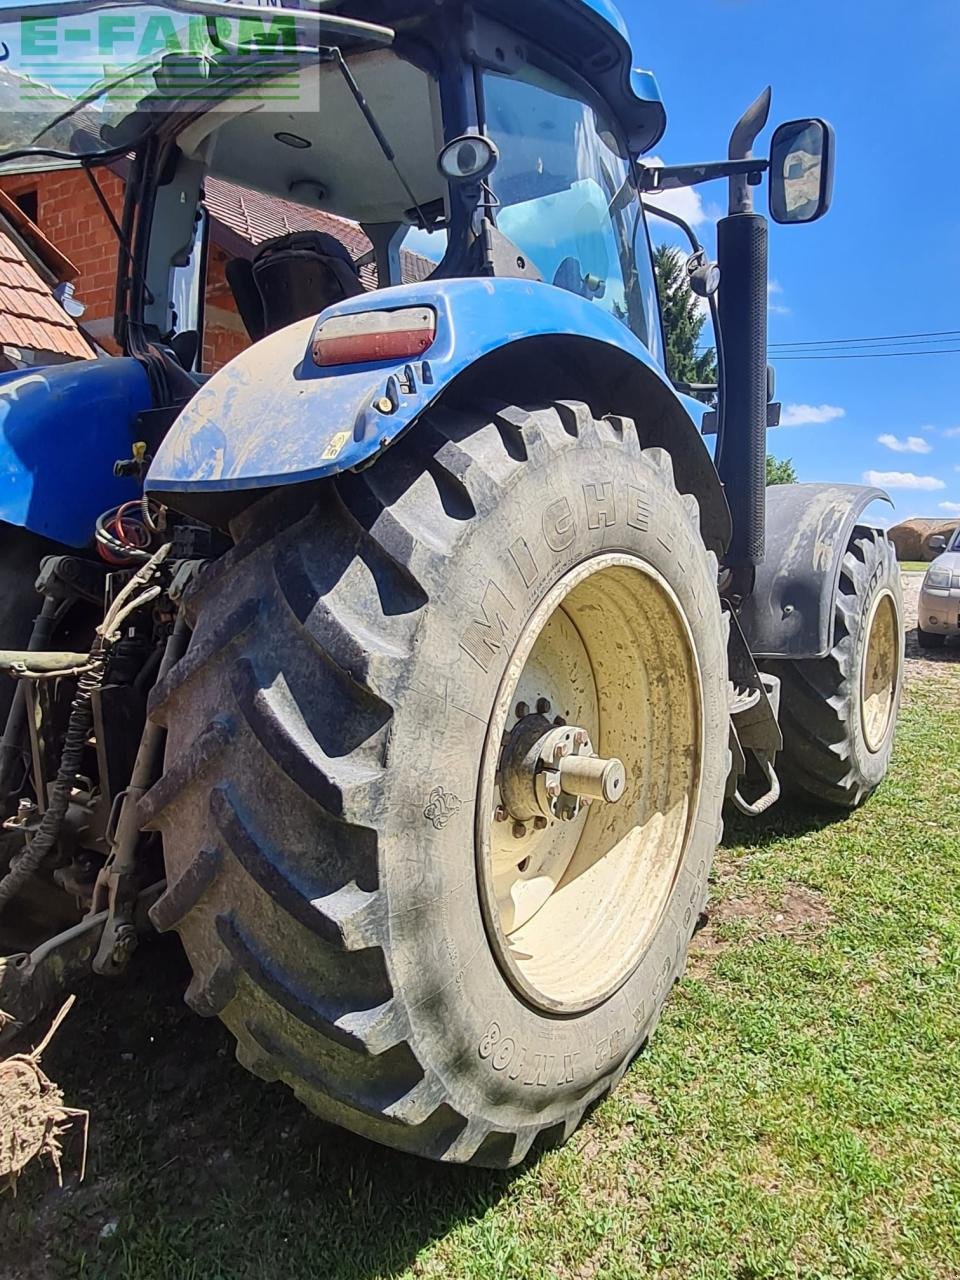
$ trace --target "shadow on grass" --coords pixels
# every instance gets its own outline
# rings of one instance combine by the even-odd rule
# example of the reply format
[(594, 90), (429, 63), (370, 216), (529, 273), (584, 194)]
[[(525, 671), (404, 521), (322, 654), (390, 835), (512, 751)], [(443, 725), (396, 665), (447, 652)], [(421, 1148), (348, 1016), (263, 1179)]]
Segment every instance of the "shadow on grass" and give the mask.
[(320, 1122), (304, 1110), (287, 1089), (255, 1080), (235, 1062), (232, 1036), (219, 1023), (200, 1020), (181, 1003), (190, 970), (176, 939), (163, 939), (140, 950), (123, 985), (89, 984), (43, 1060), (48, 1074), (63, 1088), (67, 1104), (90, 1109), (90, 1155), (85, 1183), (78, 1185), (79, 1135), (65, 1140), (65, 1188), (59, 1192), (49, 1167), (33, 1166), (21, 1181), (17, 1200), (0, 1202), (0, 1239), (5, 1240), (0, 1273), (30, 1280), (58, 1276), (192, 1277), (365, 1277), (397, 1274), (410, 1266), (420, 1250), (464, 1221), (479, 1218), (506, 1193), (515, 1175), (437, 1166), (389, 1151)]
[(948, 636), (938, 647), (924, 648), (919, 647), (918, 630), (916, 627), (906, 633), (906, 656), (908, 663), (913, 660), (935, 663), (954, 663), (960, 661), (960, 644), (956, 637)]
[(819, 832), (849, 820), (851, 812), (819, 806), (803, 798), (787, 795), (769, 811), (758, 818), (749, 818), (728, 804), (724, 810), (724, 834), (721, 847), (726, 848), (745, 846), (755, 849), (763, 849), (791, 837)]

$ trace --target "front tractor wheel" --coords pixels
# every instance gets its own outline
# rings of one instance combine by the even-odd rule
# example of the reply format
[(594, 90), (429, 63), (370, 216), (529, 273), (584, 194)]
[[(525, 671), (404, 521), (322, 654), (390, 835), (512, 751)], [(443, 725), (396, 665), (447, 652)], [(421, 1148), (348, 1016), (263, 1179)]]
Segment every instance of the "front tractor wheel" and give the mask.
[(890, 765), (904, 675), (905, 638), (901, 578), (894, 548), (883, 532), (862, 526), (856, 529), (844, 556), (835, 604), (833, 647), (827, 658), (770, 664), (770, 671), (781, 678), (781, 723), (785, 744), (777, 766), (782, 780), (792, 790), (829, 807), (852, 809), (864, 802), (881, 783)]
[(237, 1037), (240, 1061), (265, 1079), (282, 1079), (320, 1115), (383, 1143), (435, 1159), (505, 1167), (522, 1159), (534, 1141), (563, 1139), (619, 1076), (653, 1030), (704, 904), (728, 769), (727, 663), (714, 560), (702, 544), (696, 501), (678, 493), (667, 454), (642, 448), (632, 422), (594, 420), (581, 404), (542, 409), (434, 415), (363, 474), (267, 498), (236, 527), (237, 547), (201, 580), (188, 606), (196, 630), (187, 656), (156, 694), (156, 713), (168, 727), (167, 774), (145, 801), (145, 817), (163, 830), (170, 887), (153, 912), (158, 927), (179, 929), (196, 973), (187, 998), (199, 1012), (220, 1015)]

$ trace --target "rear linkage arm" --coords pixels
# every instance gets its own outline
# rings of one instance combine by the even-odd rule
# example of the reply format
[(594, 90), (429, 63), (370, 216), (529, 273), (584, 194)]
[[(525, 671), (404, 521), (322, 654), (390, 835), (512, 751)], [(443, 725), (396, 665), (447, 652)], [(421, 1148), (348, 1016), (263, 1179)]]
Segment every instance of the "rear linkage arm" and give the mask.
[[(22, 1026), (30, 1023), (69, 983), (91, 969), (109, 977), (122, 972), (146, 923), (146, 911), (163, 890), (163, 882), (144, 888), (136, 857), (140, 835), (137, 814), (139, 801), (156, 779), (160, 767), (164, 738), (164, 729), (148, 720), (145, 725), (128, 787), (115, 798), (116, 821), (110, 823), (110, 852), (94, 887), (90, 911), (80, 923), (45, 942), (28, 955), (11, 956), (0, 962), (0, 1002)], [(79, 679), (57, 777), (44, 818), (31, 841), (0, 882), (0, 907), (9, 901), (55, 846), (79, 768), (76, 745), (85, 743), (91, 724), (91, 700), (102, 681), (111, 647), (120, 635), (124, 622), (136, 611), (155, 600), (165, 588), (158, 582), (173, 545), (167, 542), (141, 567), (118, 595), (99, 627), (90, 654), (42, 652), (41, 644), (49, 639), (60, 602), (48, 596), (27, 652), (0, 653), (0, 667), (22, 679), (41, 680), (78, 674)], [(161, 680), (185, 652), (189, 627), (180, 611), (167, 642), (157, 677)], [(187, 560), (177, 566), (167, 592), (177, 604), (200, 562)]]

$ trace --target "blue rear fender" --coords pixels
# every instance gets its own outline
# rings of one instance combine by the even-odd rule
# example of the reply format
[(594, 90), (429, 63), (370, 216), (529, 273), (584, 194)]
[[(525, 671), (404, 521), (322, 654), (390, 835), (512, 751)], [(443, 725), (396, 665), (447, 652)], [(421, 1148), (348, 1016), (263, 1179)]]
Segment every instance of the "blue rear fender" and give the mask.
[[(669, 434), (694, 462), (702, 484), (718, 484), (693, 411), (676, 393), (646, 348), (612, 315), (576, 295), (540, 283), (509, 279), (465, 279), (415, 283), (355, 298), (325, 311), (321, 319), (408, 307), (431, 307), (437, 315), (436, 339), (423, 360), (320, 368), (312, 360), (312, 338), (319, 320), (302, 321), (254, 345), (213, 376), (183, 411), (159, 448), (147, 478), (148, 492), (203, 517), (201, 496), (255, 490), (321, 479), (367, 464), (407, 430), (448, 387), (485, 357), (538, 337), (567, 337), (578, 342), (584, 359), (598, 351), (643, 374), (645, 386), (656, 394), (658, 424), (669, 418)], [(642, 417), (644, 404), (632, 404), (633, 416)], [(613, 406), (612, 411), (629, 412), (625, 406)]]
[(130, 358), (103, 358), (0, 374), (0, 521), (21, 527), (60, 543), (75, 547), (85, 547), (93, 538), (96, 518), (107, 509), (139, 496), (139, 485), (133, 480), (114, 477), (114, 462), (131, 456), (137, 416), (152, 406), (149, 383), (142, 365)]

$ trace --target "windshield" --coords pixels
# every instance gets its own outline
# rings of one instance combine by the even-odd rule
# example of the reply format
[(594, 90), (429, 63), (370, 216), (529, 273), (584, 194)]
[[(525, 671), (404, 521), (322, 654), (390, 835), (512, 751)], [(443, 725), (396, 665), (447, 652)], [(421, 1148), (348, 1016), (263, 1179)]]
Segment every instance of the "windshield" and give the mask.
[(490, 74), (484, 79), (484, 99), (487, 131), (499, 147), (501, 159), (491, 178), (498, 227), (524, 253), (546, 281), (589, 300), (627, 325), (659, 360), (661, 348), (657, 298), (646, 228), (640, 203), (631, 181), (631, 169), (609, 124), (565, 84), (530, 67), (522, 79)]
[(103, 0), (102, 4), (23, 5), (0, 13), (0, 84), (0, 163), (36, 149), (86, 159), (132, 147), (160, 115), (207, 109), (229, 95), (233, 110), (248, 111), (263, 106), (286, 113), (317, 109), (299, 73), (304, 64), (321, 57), (319, 24), (324, 24), (323, 44), (330, 44), (327, 24), (346, 21), (257, 7), (256, 0), (231, 0), (230, 4), (192, 0), (163, 0), (158, 4), (117, 5), (116, 0)]

